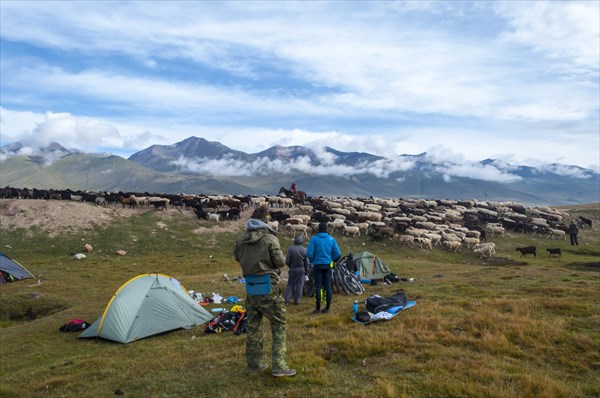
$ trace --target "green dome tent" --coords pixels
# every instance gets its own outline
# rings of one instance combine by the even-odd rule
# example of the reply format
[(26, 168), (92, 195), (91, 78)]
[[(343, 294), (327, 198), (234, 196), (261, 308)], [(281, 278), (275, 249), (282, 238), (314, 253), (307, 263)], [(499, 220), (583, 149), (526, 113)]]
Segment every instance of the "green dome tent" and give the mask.
[(133, 341), (153, 335), (181, 328), (189, 328), (203, 324), (211, 320), (213, 316), (196, 302), (176, 279), (162, 274), (143, 274), (131, 279), (118, 289), (108, 304), (102, 316), (95, 321), (90, 327), (80, 334), (79, 338), (93, 338), (98, 337), (126, 344)]
[(387, 275), (391, 273), (390, 269), (389, 269), (381, 258), (369, 252), (361, 252), (353, 256), (359, 273), (359, 277), (361, 281), (366, 281), (382, 279)]
[(28, 270), (16, 261), (11, 258), (0, 252), (0, 285), (2, 284), (14, 282), (20, 280), (34, 277)]

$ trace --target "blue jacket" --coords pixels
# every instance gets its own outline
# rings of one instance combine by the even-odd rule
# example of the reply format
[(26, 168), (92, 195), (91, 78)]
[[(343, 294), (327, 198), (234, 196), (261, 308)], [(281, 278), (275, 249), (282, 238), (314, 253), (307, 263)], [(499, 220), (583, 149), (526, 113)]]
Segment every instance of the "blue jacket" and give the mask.
[(341, 252), (335, 239), (326, 232), (321, 232), (310, 239), (307, 250), (307, 256), (310, 263), (315, 265), (320, 264), (329, 264), (333, 261), (338, 260), (341, 256)]

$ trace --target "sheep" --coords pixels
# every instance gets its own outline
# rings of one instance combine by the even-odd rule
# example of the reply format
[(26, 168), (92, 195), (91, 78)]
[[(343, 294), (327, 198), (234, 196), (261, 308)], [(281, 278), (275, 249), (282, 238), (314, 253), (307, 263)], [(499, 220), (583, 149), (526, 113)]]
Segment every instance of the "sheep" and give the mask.
[(360, 228), (357, 226), (352, 226), (344, 225), (344, 231), (345, 235), (349, 236), (352, 235), (352, 237), (360, 236)]
[(302, 219), (293, 217), (292, 217), (282, 220), (282, 224), (284, 225), (288, 225), (292, 224), (294, 225), (305, 224)]
[(550, 229), (547, 238), (553, 237), (551, 238), (556, 239), (565, 239), (566, 241), (566, 235), (565, 231), (557, 229)]
[(279, 231), (279, 222), (276, 220), (272, 220), (274, 221), (268, 221), (266, 224), (274, 230), (277, 231)]
[(216, 213), (208, 213), (207, 217), (208, 221), (210, 221), (219, 222), (220, 218), (220, 215)]
[(369, 224), (365, 222), (363, 223), (359, 223), (351, 224), (357, 227), (361, 230), (364, 230), (364, 233), (367, 234), (368, 232)]
[(517, 251), (521, 253), (521, 256), (519, 257), (526, 257), (527, 254), (533, 254), (533, 257), (536, 257), (536, 250), (537, 250), (535, 246), (527, 246), (525, 247), (517, 247), (516, 250)]
[(487, 243), (482, 243), (476, 244), (473, 246), (473, 250), (479, 249), (483, 247), (489, 246), (492, 247), (493, 252), (495, 255), (495, 243), (491, 242), (485, 242)]
[(490, 245), (485, 245), (473, 249), (474, 254), (475, 253), (479, 253), (481, 257), (482, 258), (486, 257), (488, 258), (495, 254), (495, 250), (494, 246)]
[(432, 245), (436, 246), (437, 245), (441, 245), (441, 241), (442, 237), (440, 234), (434, 233), (426, 233), (421, 236), (430, 239), (432, 243)]
[(462, 243), (459, 241), (444, 241), (443, 245), (444, 244), (447, 247), (449, 251), (454, 252), (461, 252)]
[(142, 205), (147, 205), (148, 203), (148, 198), (147, 196), (137, 197), (133, 195), (130, 195), (130, 200), (132, 201), (133, 205), (133, 207), (139, 207)]
[(343, 220), (339, 219), (335, 219), (327, 225), (330, 227), (332, 233), (338, 230), (342, 230), (344, 228), (345, 224)]
[(279, 200), (280, 207), (288, 207), (290, 208), (294, 206), (294, 203), (292, 198), (284, 198), (282, 196)]
[(168, 199), (164, 199), (166, 200), (157, 201), (149, 202), (154, 206), (155, 210), (167, 210)]
[(404, 246), (404, 245), (409, 246), (414, 242), (415, 238), (414, 236), (410, 235), (399, 235), (398, 238), (400, 244)]
[(452, 233), (446, 233), (442, 232), (442, 234), (441, 234), (444, 241), (455, 241), (459, 242), (462, 240), (458, 236)]
[(303, 221), (303, 224), (307, 224), (310, 220), (312, 218), (308, 215), (301, 214), (297, 215), (294, 215), (293, 218), (299, 219)]
[(464, 242), (467, 246), (468, 249), (469, 247), (470, 249), (471, 245), (475, 245), (480, 243), (480, 241), (478, 238), (470, 237), (467, 237), (463, 238), (463, 244)]
[(420, 248), (427, 247), (430, 249), (432, 249), (432, 240), (428, 238), (420, 237), (419, 237), (415, 239), (419, 244)]
[(500, 236), (504, 236), (505, 231), (504, 227), (491, 226), (486, 226), (486, 230), (491, 233), (492, 238), (493, 237), (496, 235)]
[(286, 226), (287, 230), (293, 234), (299, 234), (305, 237), (308, 237), (308, 232), (311, 228), (309, 226), (301, 224), (296, 225), (292, 224), (290, 224)]
[(560, 256), (562, 256), (562, 253), (560, 248), (547, 248), (546, 251), (548, 251), (551, 258), (552, 257), (555, 255)]

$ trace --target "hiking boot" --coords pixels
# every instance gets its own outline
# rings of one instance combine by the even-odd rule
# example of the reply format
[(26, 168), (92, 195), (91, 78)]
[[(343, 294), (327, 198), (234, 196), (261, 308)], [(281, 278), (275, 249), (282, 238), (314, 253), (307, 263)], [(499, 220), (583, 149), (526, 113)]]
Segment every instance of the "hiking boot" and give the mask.
[(295, 369), (283, 369), (281, 370), (273, 371), (272, 374), (273, 377), (290, 377), (296, 375), (296, 373), (297, 373)]
[(320, 314), (321, 312), (321, 310), (320, 309), (316, 309), (311, 313), (316, 314)]
[(322, 314), (326, 314), (329, 313), (329, 309), (327, 308), (323, 309), (321, 312)]

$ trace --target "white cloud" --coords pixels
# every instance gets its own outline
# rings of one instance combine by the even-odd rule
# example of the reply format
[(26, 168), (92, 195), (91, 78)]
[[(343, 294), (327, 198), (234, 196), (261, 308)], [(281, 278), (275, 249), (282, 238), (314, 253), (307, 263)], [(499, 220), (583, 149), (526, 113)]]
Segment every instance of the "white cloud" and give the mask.
[(19, 136), (18, 139), (23, 145), (35, 148), (40, 148), (48, 145), (53, 142), (57, 142), (66, 147), (87, 150), (91, 150), (99, 146), (106, 146), (112, 141), (119, 140), (119, 132), (111, 125), (103, 121), (87, 118), (78, 118), (66, 113), (59, 113), (47, 112), (44, 117), (43, 121), (36, 123), (35, 127)]
[[(260, 2), (183, 2), (157, 3), (55, 2), (51, 8), (45, 2), (0, 2), (2, 37), (17, 46), (23, 43), (82, 61), (62, 64), (40, 52), (30, 54), (35, 60), (15, 58), (3, 48), (2, 140), (54, 141), (93, 152), (96, 145), (126, 155), (154, 144), (170, 144), (194, 135), (217, 141), (237, 150), (257, 152), (274, 145), (307, 145), (319, 152), (325, 144), (343, 151), (369, 152), (395, 159), (399, 154), (427, 152), (433, 157), (462, 164), (500, 156), (506, 161), (519, 162), (541, 159), (547, 163), (560, 161), (600, 170), (598, 127), (598, 69), (600, 29), (598, 2), (421, 2), (304, 2), (296, 3)], [(374, 174), (381, 175), (404, 165), (370, 165)], [(49, 110), (48, 114), (7, 110), (5, 106)], [(94, 70), (91, 56), (114, 61)], [(306, 162), (293, 167), (308, 168)]]
[(509, 183), (521, 180), (520, 176), (504, 172), (490, 165), (472, 164), (464, 163), (466, 164), (450, 164), (438, 167), (437, 166), (437, 171), (444, 174), (444, 181), (449, 182), (452, 176), (456, 177), (460, 177), (505, 183)]
[(578, 65), (598, 71), (600, 55), (600, 4), (596, 1), (530, 1), (526, 2), (496, 2), (496, 10), (498, 14), (508, 19), (512, 29), (501, 36), (503, 40), (533, 47), (535, 51), (539, 52), (562, 63), (569, 60)]

